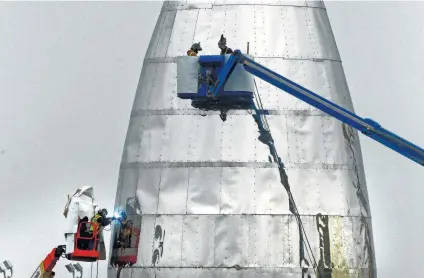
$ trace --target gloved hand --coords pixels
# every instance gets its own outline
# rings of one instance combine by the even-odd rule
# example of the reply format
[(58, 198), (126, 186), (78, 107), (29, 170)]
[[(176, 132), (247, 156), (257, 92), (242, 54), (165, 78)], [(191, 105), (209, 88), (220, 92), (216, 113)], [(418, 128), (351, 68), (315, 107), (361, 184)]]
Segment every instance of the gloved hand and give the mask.
[(117, 220), (117, 219), (114, 215), (111, 219), (112, 221)]

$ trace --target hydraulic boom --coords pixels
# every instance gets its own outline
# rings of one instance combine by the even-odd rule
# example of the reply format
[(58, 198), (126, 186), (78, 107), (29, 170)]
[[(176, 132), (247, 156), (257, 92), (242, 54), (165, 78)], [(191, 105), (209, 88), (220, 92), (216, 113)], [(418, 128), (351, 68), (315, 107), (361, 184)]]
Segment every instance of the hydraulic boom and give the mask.
[(32, 275), (31, 278), (50, 278), (55, 276), (55, 274), (53, 270), (58, 260), (64, 255), (65, 251), (65, 247), (66, 246), (62, 245), (57, 247), (52, 249), (52, 250), (40, 264), (36, 270)]
[(218, 75), (217, 81), (212, 88), (213, 92), (209, 91), (209, 95), (216, 99), (222, 91), (227, 81), (237, 64), (242, 64), (245, 70), (267, 82), (277, 87), (299, 99), (336, 118), (342, 122), (358, 130), (367, 136), (377, 141), (404, 156), (424, 166), (424, 150), (416, 145), (393, 133), (384, 128), (379, 124), (371, 119), (363, 118), (320, 96), (292, 81), (282, 76), (263, 66), (242, 54), (240, 50), (235, 50)]

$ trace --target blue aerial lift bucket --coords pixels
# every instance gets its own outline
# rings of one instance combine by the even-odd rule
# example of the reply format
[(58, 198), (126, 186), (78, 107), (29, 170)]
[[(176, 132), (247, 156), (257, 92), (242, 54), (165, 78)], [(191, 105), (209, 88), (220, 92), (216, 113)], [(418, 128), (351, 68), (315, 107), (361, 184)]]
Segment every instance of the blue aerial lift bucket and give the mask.
[(177, 63), (178, 85), (178, 97), (182, 99), (188, 99), (192, 100), (192, 107), (204, 110), (215, 110), (225, 111), (237, 109), (251, 109), (253, 104), (253, 98), (255, 89), (253, 76), (245, 70), (242, 65), (237, 65), (225, 85), (219, 90), (219, 94), (214, 96), (214, 90), (218, 80), (218, 77), (231, 55), (209, 55), (200, 57), (192, 56), (187, 56), (179, 57)]

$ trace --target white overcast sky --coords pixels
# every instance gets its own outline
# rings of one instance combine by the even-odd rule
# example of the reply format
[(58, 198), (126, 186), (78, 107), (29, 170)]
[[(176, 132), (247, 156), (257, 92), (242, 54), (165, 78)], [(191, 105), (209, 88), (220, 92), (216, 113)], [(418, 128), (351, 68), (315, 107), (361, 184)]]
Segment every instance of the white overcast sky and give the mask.
[[(58, 3), (50, 2), (0, 2), (0, 260), (9, 259), (15, 266), (15, 278), (28, 278), (52, 248), (63, 243), (63, 225), (65, 220), (62, 214), (67, 194), (84, 185), (92, 185), (99, 205), (113, 209), (119, 166), (133, 100), (144, 56), (161, 7), (161, 2), (77, 2)], [(424, 146), (424, 2), (325, 2), (342, 60), (356, 111), (359, 115), (379, 121), (383, 126), (420, 145)], [(379, 278), (424, 277), (424, 185), (424, 168), (362, 136), (361, 143), (372, 213), (376, 255)], [(70, 277), (64, 267), (67, 261), (63, 260), (57, 264), (57, 277)], [(98, 277), (106, 277), (105, 263), (101, 263)], [(88, 272), (91, 264), (85, 264)]]

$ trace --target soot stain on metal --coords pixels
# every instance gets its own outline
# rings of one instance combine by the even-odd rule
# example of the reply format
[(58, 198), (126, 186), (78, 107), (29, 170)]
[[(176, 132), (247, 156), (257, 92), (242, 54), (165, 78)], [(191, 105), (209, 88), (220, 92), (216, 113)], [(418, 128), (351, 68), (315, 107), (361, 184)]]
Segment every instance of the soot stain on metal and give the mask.
[[(356, 177), (357, 181), (356, 185), (354, 181), (352, 181), (353, 186), (357, 189), (357, 195), (361, 203), (361, 205), (364, 209), (368, 215), (365, 216), (361, 210), (361, 229), (360, 227), (361, 234), (365, 228), (365, 241), (366, 243), (363, 248), (363, 251), (370, 263), (370, 265), (374, 265), (373, 250), (372, 251), (371, 238), (372, 238), (371, 231), (366, 218), (369, 217), (369, 205), (363, 193), (360, 181), (359, 172), (355, 151), (353, 145), (355, 141), (355, 134), (353, 128), (343, 123), (342, 126), (343, 134), (348, 144), (351, 154), (353, 160), (354, 170)], [(373, 270), (372, 268), (368, 268), (369, 274), (368, 272), (369, 277), (374, 277)]]
[(329, 219), (328, 215), (323, 215), (319, 213), (316, 217), (317, 228), (319, 235), (319, 242), (320, 256), (317, 268), (318, 267), (321, 271), (319, 272), (323, 275), (319, 278), (332, 278), (331, 253), (330, 247), (329, 224)]
[(343, 133), (344, 136), (348, 144), (353, 162), (355, 177), (356, 175), (356, 184), (353, 180), (352, 183), (353, 185), (357, 191), (356, 193), (361, 203), (361, 205), (368, 215), (369, 211), (368, 204), (368, 202), (367, 202), (361, 187), (360, 179), (359, 175), (359, 171), (357, 163), (355, 151), (354, 149), (355, 135), (353, 128), (343, 123), (342, 125)]
[(155, 228), (154, 241), (154, 245), (158, 245), (157, 246), (153, 251), (152, 260), (153, 267), (154, 266), (159, 263), (160, 259), (163, 255), (165, 235), (165, 230), (162, 231), (162, 227), (159, 225), (158, 224)]

